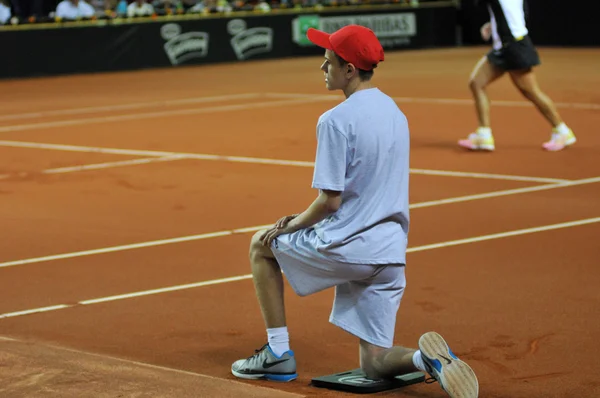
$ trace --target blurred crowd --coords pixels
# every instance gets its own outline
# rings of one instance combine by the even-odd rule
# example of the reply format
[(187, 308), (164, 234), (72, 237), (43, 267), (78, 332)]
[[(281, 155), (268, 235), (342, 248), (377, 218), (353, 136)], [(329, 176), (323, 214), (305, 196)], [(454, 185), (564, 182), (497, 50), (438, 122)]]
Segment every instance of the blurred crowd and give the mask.
[(402, 3), (416, 5), (420, 2), (436, 0), (0, 0), (0, 24), (7, 24), (45, 22), (61, 20), (70, 20), (144, 17), (193, 13), (207, 13), (237, 11), (258, 11), (267, 12), (274, 8), (293, 8), (337, 6), (363, 4), (379, 4)]

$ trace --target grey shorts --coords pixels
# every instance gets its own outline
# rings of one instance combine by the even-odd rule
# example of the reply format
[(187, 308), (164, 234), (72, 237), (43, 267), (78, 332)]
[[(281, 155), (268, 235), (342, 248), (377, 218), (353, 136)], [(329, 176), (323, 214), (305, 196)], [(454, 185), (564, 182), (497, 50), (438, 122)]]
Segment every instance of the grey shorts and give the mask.
[(299, 231), (294, 234), (279, 236), (271, 245), (272, 251), (288, 282), (298, 295), (306, 296), (335, 286), (334, 302), (329, 321), (333, 324), (365, 341), (387, 349), (393, 345), (396, 317), (406, 284), (404, 264), (370, 265), (340, 263), (330, 259), (305, 244), (306, 240), (294, 238), (295, 234), (306, 234), (306, 231)]

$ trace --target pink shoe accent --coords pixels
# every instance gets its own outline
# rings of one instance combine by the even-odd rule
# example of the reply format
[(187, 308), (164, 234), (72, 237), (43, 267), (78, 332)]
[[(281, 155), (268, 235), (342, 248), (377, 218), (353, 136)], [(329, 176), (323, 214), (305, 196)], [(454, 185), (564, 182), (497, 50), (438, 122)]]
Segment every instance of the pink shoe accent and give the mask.
[(549, 151), (559, 151), (572, 144), (576, 142), (575, 136), (571, 133), (570, 135), (555, 133), (553, 133), (550, 140), (542, 144), (543, 148)]
[(565, 148), (565, 145), (557, 140), (553, 140), (542, 144), (543, 148), (549, 151), (559, 151)]
[(459, 146), (472, 150), (478, 149), (475, 143), (472, 140), (468, 139), (463, 139), (458, 141)]
[(494, 141), (492, 137), (488, 139), (483, 139), (476, 133), (471, 133), (467, 139), (462, 139), (458, 141), (459, 146), (470, 150), (477, 151), (494, 151)]

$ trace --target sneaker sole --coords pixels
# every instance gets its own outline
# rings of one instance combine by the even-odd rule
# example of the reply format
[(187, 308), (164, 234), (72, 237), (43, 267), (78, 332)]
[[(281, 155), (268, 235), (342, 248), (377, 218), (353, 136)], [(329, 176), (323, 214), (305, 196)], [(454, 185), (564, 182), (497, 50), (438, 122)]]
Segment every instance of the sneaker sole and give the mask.
[(239, 378), (251, 380), (265, 380), (283, 382), (288, 382), (297, 379), (298, 375), (296, 374), (255, 374), (251, 374), (241, 373), (236, 371), (232, 369), (231, 371), (233, 375)]
[(543, 146), (544, 149), (548, 151), (559, 151), (565, 149), (570, 146), (576, 143), (577, 141), (576, 137), (574, 136), (572, 136), (572, 137), (565, 141), (564, 145), (560, 148), (556, 149), (550, 148), (545, 147), (547, 146)]
[(430, 332), (423, 335), (419, 341), (419, 348), (422, 354), (440, 365), (441, 369), (438, 373), (440, 384), (450, 397), (455, 398), (477, 398), (479, 391), (478, 381), (476, 375), (469, 365), (459, 359), (452, 353), (444, 339), (438, 334), (434, 332)]
[(495, 147), (490, 145), (481, 145), (479, 146), (478, 146), (477, 150), (484, 151), (488, 151), (490, 152), (495, 150)]
[(471, 151), (484, 151), (491, 152), (495, 150), (495, 147), (491, 145), (484, 145), (474, 146), (466, 144), (461, 144), (459, 141), (459, 146), (463, 148), (467, 149)]
[(566, 141), (563, 146), (558, 148), (552, 147), (548, 147), (544, 145), (543, 148), (544, 149), (551, 152), (560, 151), (565, 149), (572, 145), (576, 142), (576, 139), (571, 139), (573, 140)]

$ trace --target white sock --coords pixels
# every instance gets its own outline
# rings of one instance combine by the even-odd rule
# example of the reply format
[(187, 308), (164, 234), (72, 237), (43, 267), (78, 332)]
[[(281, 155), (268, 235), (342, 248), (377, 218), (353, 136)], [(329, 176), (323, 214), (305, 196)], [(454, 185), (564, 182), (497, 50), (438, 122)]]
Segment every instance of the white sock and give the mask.
[(423, 361), (422, 356), (420, 350), (418, 350), (413, 354), (413, 358), (412, 358), (414, 366), (418, 369), (424, 372), (427, 372), (425, 365)]
[(271, 328), (267, 329), (268, 341), (270, 347), (274, 354), (279, 357), (290, 349), (289, 342), (289, 336), (287, 327), (280, 327), (278, 328)]
[(490, 127), (479, 127), (476, 132), (482, 138), (487, 139), (492, 137), (492, 131)]
[(570, 131), (568, 127), (565, 123), (562, 123), (555, 127), (555, 131), (559, 133), (559, 134), (563, 134), (565, 135), (569, 134)]

